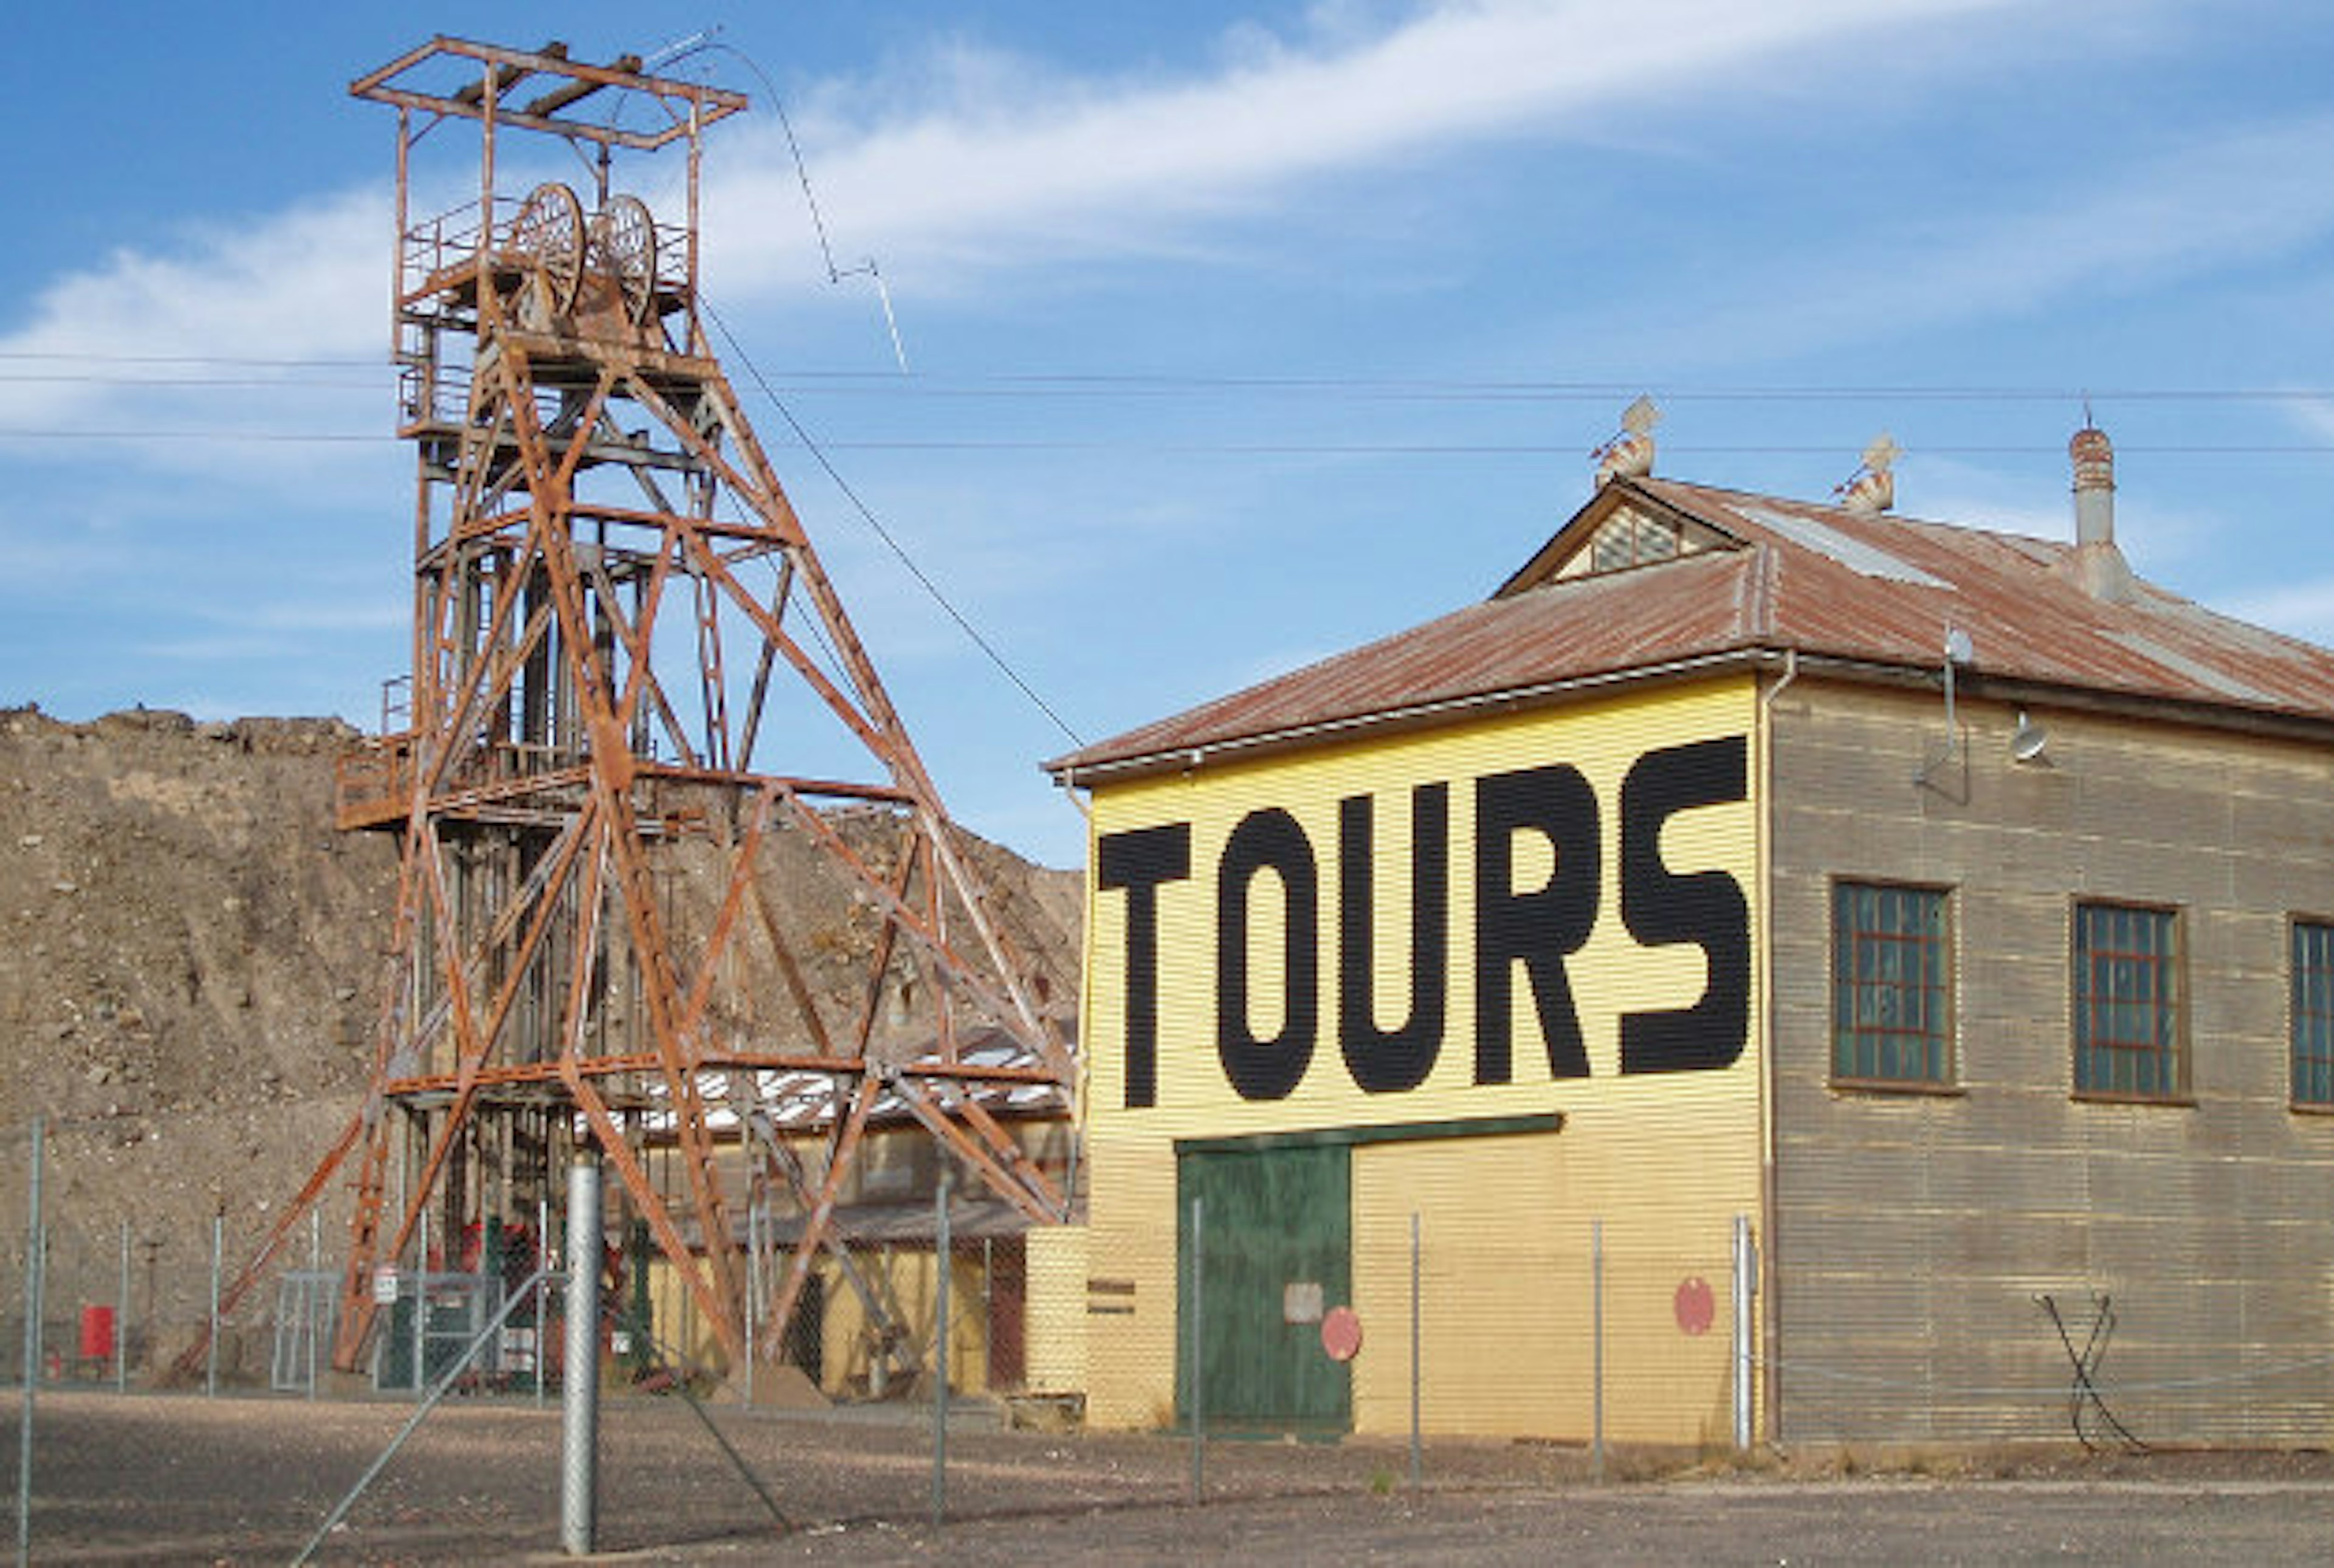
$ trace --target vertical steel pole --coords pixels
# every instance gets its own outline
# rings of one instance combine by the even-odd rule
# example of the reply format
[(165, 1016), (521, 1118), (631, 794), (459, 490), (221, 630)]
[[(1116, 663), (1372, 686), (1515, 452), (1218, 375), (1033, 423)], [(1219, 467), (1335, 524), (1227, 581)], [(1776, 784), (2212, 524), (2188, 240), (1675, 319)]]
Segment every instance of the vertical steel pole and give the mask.
[(44, 1118), (36, 1114), (32, 1121), (25, 1271), (25, 1310), (23, 1357), (23, 1388), (20, 1421), (17, 1500), (17, 1564), (22, 1568), (30, 1562), (31, 1503), (35, 1398), (40, 1368), (43, 1281), (42, 1277), (44, 1246), (42, 1209), (44, 1149)]
[(322, 1209), (312, 1207), (310, 1211), (310, 1278), (306, 1290), (301, 1293), (306, 1354), (306, 1391), (308, 1399), (314, 1400), (318, 1393), (317, 1341), (319, 1334), (317, 1305), (322, 1297), (321, 1238)]
[(570, 1167), (567, 1207), (567, 1275), (563, 1399), (562, 1545), (569, 1555), (590, 1554), (595, 1548), (598, 1413), (598, 1325), (600, 1315), (601, 1168), (595, 1159), (580, 1155)]
[(1603, 1258), (1600, 1219), (1591, 1221), (1592, 1364), (1592, 1468), (1594, 1478), (1601, 1482), (1605, 1476), (1604, 1387), (1604, 1326)]
[(1755, 1265), (1748, 1216), (1737, 1215), (1734, 1219), (1732, 1253), (1733, 1425), (1734, 1446), (1738, 1451), (1748, 1451), (1752, 1442), (1752, 1390), (1751, 1309)]
[(1411, 1217), (1410, 1301), (1411, 1315), (1410, 1483), (1413, 1496), (1423, 1491), (1423, 1453), (1421, 1411), (1423, 1390), (1422, 1342), (1422, 1271), (1421, 1217), (1414, 1209)]
[(1195, 1198), (1191, 1205), (1190, 1380), (1189, 1384), (1191, 1444), (1190, 1485), (1191, 1503), (1201, 1502), (1204, 1491), (1204, 1374), (1203, 1303), (1204, 1297), (1203, 1200)]
[(418, 1399), (427, 1399), (426, 1342), (428, 1309), (429, 1217), (426, 1203), (419, 1215), (417, 1258), (414, 1278), (415, 1289), (411, 1339), (413, 1385)]
[(935, 1313), (933, 1330), (933, 1361), (935, 1383), (933, 1404), (933, 1464), (931, 1482), (931, 1521), (936, 1526), (943, 1522), (945, 1512), (946, 1472), (946, 1428), (949, 1402), (949, 1356), (951, 1243), (949, 1210), (952, 1172), (943, 1165), (937, 1182), (935, 1245)]
[[(548, 1280), (539, 1276), (535, 1288), (535, 1296), (534, 1319), (535, 1399), (538, 1408), (545, 1402), (545, 1364), (547, 1361), (547, 1316)], [(538, 1198), (537, 1275), (546, 1274), (550, 1266), (548, 1223), (548, 1199)]]
[(745, 1337), (746, 1352), (743, 1382), (744, 1403), (750, 1409), (754, 1407), (756, 1364), (757, 1358), (757, 1322), (760, 1311), (761, 1250), (759, 1230), (761, 1210), (759, 1198), (749, 1199), (747, 1209), (747, 1227)]
[(130, 1309), (131, 1242), (130, 1224), (125, 1219), (121, 1227), (119, 1272), (112, 1350), (117, 1393), (127, 1391), (127, 1325)]
[(224, 1240), (224, 1212), (215, 1213), (212, 1229), (206, 1371), (206, 1398), (214, 1398), (217, 1394), (222, 1261)]

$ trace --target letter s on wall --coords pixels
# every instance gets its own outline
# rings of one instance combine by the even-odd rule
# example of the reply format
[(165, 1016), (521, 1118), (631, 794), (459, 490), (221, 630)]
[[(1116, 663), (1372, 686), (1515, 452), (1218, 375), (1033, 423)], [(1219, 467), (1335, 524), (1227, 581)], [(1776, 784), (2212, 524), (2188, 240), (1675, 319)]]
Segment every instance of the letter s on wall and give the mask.
[(1666, 819), (1684, 810), (1744, 800), (1747, 791), (1747, 738), (1738, 735), (1648, 752), (1633, 765), (1621, 787), (1620, 904), (1625, 926), (1640, 944), (1649, 947), (1692, 943), (1707, 955), (1708, 981), (1701, 998), (1687, 1007), (1623, 1015), (1621, 1021), (1621, 1071), (1625, 1074), (1723, 1069), (1738, 1059), (1748, 1042), (1750, 984), (1750, 913), (1741, 886), (1734, 877), (1717, 869), (1675, 875), (1661, 861), (1660, 836)]

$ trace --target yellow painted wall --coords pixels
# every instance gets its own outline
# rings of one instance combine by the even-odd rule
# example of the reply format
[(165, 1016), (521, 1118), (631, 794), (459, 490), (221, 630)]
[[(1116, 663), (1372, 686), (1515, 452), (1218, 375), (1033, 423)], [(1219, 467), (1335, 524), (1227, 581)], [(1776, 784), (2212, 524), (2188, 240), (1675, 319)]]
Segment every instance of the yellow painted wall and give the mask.
[[(818, 1265), (825, 1282), (821, 1387), (831, 1394), (875, 1395), (871, 1371), (877, 1342), (862, 1300), (829, 1258)], [(936, 1304), (937, 1275), (930, 1248), (861, 1248), (856, 1264), (870, 1285), (882, 1293), (923, 1366), (931, 1364), (931, 1327)], [(988, 1382), (982, 1274), (978, 1254), (956, 1253), (950, 1274), (949, 1380), (951, 1390), (984, 1390)], [(893, 1369), (883, 1374), (888, 1380), (901, 1375)]]
[(1087, 1328), (1088, 1228), (1083, 1225), (1036, 1227), (1027, 1234), (1027, 1348), (1026, 1387), (1034, 1393), (1084, 1392), (1088, 1383)]
[[(654, 1253), (647, 1260), (652, 1332), (661, 1346), (676, 1348), (690, 1365), (707, 1368), (726, 1367), (728, 1358), (709, 1318), (698, 1308), (697, 1300), (667, 1258)], [(630, 1305), (632, 1287), (627, 1283), (619, 1305)]]
[[(1130, 1109), (1125, 1079), (1128, 890), (1099, 887), (1089, 854), (1089, 964), (1084, 993), (1090, 1191), (1089, 1309), (1085, 1321), (1089, 1418), (1101, 1425), (1143, 1426), (1172, 1419), (1176, 1343), (1175, 1140), (1361, 1127), (1409, 1127), (1562, 1111), (1561, 1133), (1366, 1145), (1353, 1151), (1354, 1290), (1368, 1339), (1354, 1380), (1355, 1429), (1385, 1432), (1407, 1427), (1408, 1216), (1449, 1248), (1424, 1363), (1434, 1384), (1430, 1422), (1437, 1430), (1586, 1435), (1585, 1380), (1562, 1371), (1587, 1355), (1586, 1262), (1589, 1222), (1602, 1219), (1607, 1256), (1607, 1435), (1697, 1441), (1724, 1410), (1726, 1265), (1732, 1217), (1757, 1214), (1760, 1189), (1759, 779), (1754, 685), (1746, 676), (1664, 688), (1098, 789), (1092, 806), (1095, 838), (1172, 823), (1190, 823), (1190, 875), (1158, 885), (1158, 1024), (1156, 1102)], [(1596, 799), (1602, 883), (1588, 939), (1566, 960), (1591, 1075), (1553, 1077), (1519, 965), (1512, 967), (1512, 1081), (1475, 1082), (1475, 780), (1556, 763), (1577, 768)], [(1692, 1005), (1707, 985), (1705, 953), (1690, 943), (1644, 947), (1626, 929), (1620, 909), (1622, 781), (1648, 751), (1738, 736), (1743, 744), (1743, 799), (1673, 814), (1659, 832), (1660, 860), (1672, 875), (1720, 871), (1740, 889), (1753, 948), (1743, 1049), (1715, 1072), (1621, 1074), (1621, 1015)], [(1292, 814), (1310, 842), (1318, 887), (1318, 1029), (1308, 1069), (1284, 1098), (1244, 1100), (1228, 1078), (1217, 1050), (1217, 870), (1232, 831), (1249, 813), (1276, 806)], [(1450, 836), (1447, 1005), (1440, 1054), (1416, 1088), (1371, 1094), (1347, 1073), (1337, 1038), (1339, 801), (1364, 793), (1374, 797), (1376, 1009), (1382, 1024), (1398, 1020), (1409, 1001), (1412, 790), (1447, 781)], [(1249, 1027), (1264, 1038), (1281, 1027), (1285, 900), (1278, 874), (1264, 871), (1249, 888)], [(1682, 1335), (1671, 1307), (1679, 1283), (1705, 1275), (1720, 1314), (1709, 1335)], [(1511, 890), (1524, 893), (1548, 880), (1555, 860), (1543, 834), (1516, 833)], [(1571, 1339), (1560, 1295), (1577, 1260), (1581, 1323)], [(1516, 1367), (1547, 1368), (1538, 1393), (1525, 1394)], [(1638, 1391), (1618, 1400), (1614, 1378), (1633, 1367)]]
[[(823, 1281), (825, 1311), (822, 1325), (823, 1364), (819, 1384), (829, 1394), (857, 1396), (868, 1394), (874, 1339), (863, 1302), (831, 1258), (823, 1255), (814, 1268)], [(866, 1247), (858, 1251), (857, 1266), (871, 1287), (884, 1292), (921, 1361), (929, 1364), (937, 1280), (929, 1246)], [(950, 1284), (950, 1385), (955, 1390), (986, 1390), (988, 1384), (987, 1338), (982, 1266), (979, 1251), (969, 1249), (955, 1254)], [(682, 1347), (692, 1364), (722, 1367), (727, 1359), (709, 1323), (668, 1260), (657, 1255), (649, 1263), (651, 1308), (658, 1341)]]

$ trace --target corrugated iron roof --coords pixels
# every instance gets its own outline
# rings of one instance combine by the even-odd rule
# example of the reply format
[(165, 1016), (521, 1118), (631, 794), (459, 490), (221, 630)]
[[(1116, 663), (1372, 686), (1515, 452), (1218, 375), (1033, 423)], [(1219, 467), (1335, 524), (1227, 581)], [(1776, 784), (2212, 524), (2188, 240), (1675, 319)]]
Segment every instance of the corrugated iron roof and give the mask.
[[(2076, 544), (1658, 479), (1621, 479), (1603, 489), (1489, 600), (1053, 760), (1046, 765), (1065, 784), (1102, 773), (1157, 771), (1215, 748), (1289, 743), (1378, 725), (1426, 720), (1458, 708), (1552, 698), (1579, 688), (1792, 653), (1886, 671), (1937, 671), (1948, 627), (1968, 633), (1976, 651), (1965, 672), (2004, 684), (2180, 706), (2193, 715), (2215, 710), (2334, 725), (2334, 652), (2232, 619), (2137, 579), (2118, 601), (2088, 592)], [(1559, 576), (1601, 523), (1626, 505), (1716, 533), (1718, 544), (1664, 561), (1599, 574)]]

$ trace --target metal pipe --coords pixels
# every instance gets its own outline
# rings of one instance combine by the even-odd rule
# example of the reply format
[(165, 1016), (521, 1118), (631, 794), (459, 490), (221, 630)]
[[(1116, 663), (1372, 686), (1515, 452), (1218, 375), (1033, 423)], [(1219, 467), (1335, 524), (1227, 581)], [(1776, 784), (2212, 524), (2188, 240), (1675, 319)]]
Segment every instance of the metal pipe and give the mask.
[[(307, 1562), (445, 1395), (453, 1389), (480, 1351), (501, 1331), (512, 1309), (527, 1293), (523, 1290), (506, 1298), (498, 1311), (458, 1355), (443, 1378), (432, 1388), (409, 1420), (320, 1525), (294, 1561), (294, 1568)], [(539, 1287), (548, 1279), (547, 1271), (539, 1270), (529, 1286)]]
[(20, 1423), (17, 1502), (17, 1563), (20, 1568), (30, 1563), (30, 1540), (34, 1414), (39, 1371), (44, 1239), (42, 1217), (44, 1147), (44, 1118), (36, 1114), (32, 1120), (25, 1273), (25, 1312), (23, 1353), (23, 1386)]
[[(1777, 1235), (1777, 1199), (1776, 1064), (1779, 1048), (1779, 1017), (1772, 935), (1775, 928), (1774, 909), (1776, 710), (1780, 697), (1800, 674), (1797, 648), (1787, 650), (1782, 676), (1759, 698), (1760, 810), (1757, 815), (1757, 903), (1759, 933), (1754, 941), (1761, 1024), (1758, 1073), (1760, 1153), (1760, 1207), (1762, 1233), (1771, 1238)], [(1764, 1400), (1770, 1435), (1775, 1436), (1779, 1406), (1777, 1397), (1777, 1317), (1772, 1300), (1760, 1326), (1764, 1341)]]
[(1756, 1258), (1748, 1216), (1734, 1217), (1732, 1258), (1733, 1441), (1738, 1451), (1746, 1451), (1751, 1447), (1753, 1406), (1751, 1379), (1753, 1367), (1751, 1322)]
[(563, 1549), (570, 1555), (591, 1554), (595, 1544), (598, 1413), (598, 1325), (600, 1311), (602, 1171), (597, 1160), (585, 1154), (570, 1166), (567, 1209), (567, 1282), (563, 1397), (563, 1444), (561, 1534)]

